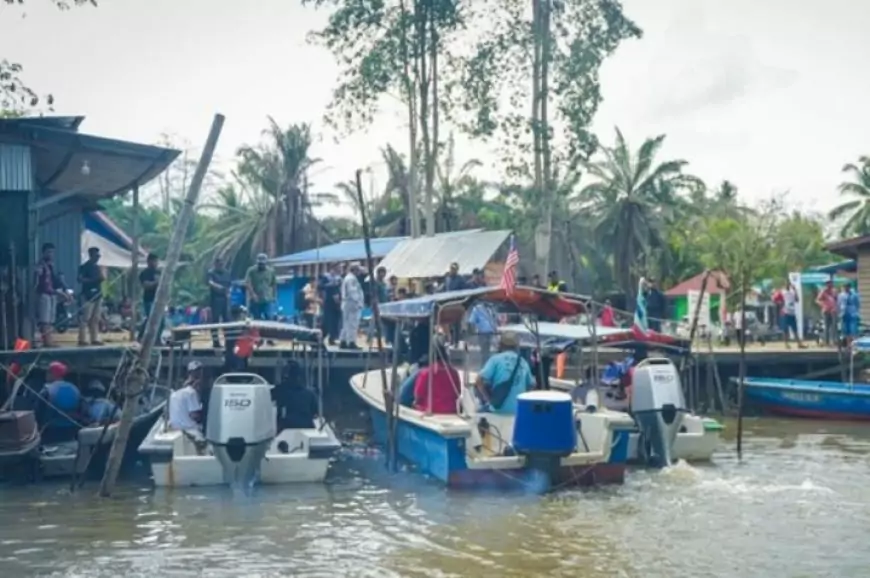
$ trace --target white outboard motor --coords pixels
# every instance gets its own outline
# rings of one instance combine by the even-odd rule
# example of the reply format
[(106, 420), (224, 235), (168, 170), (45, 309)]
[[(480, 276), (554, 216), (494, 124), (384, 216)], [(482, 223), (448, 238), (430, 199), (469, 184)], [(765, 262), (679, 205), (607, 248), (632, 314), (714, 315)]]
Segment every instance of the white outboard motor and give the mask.
[(666, 358), (649, 358), (639, 363), (634, 370), (631, 391), (631, 412), (639, 428), (638, 451), (639, 456), (648, 466), (659, 467), (671, 466), (672, 461), (672, 449), (687, 410), (678, 371), (672, 361)]
[(231, 373), (222, 375), (215, 380), (210, 397), (209, 403), (206, 439), (212, 445), (215, 455), (223, 467), (224, 481), (236, 487), (248, 488), (257, 480), (262, 462), (276, 434), (276, 421), (271, 398), (271, 385), (259, 375), (246, 373)]

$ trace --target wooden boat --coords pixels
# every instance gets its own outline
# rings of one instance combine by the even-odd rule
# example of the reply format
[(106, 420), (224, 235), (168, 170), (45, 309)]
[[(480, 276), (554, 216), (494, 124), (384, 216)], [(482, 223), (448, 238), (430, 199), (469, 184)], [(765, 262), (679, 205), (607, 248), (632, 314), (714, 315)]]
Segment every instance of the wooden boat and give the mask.
[(744, 381), (746, 400), (754, 404), (764, 411), (780, 415), (831, 420), (870, 420), (870, 384), (853, 384), (840, 382), (747, 377)]
[(849, 382), (763, 378), (748, 377), (744, 379), (744, 392), (747, 400), (764, 411), (779, 415), (829, 420), (861, 421), (870, 420), (870, 384), (854, 382), (854, 363), (856, 356), (870, 351), (870, 337), (861, 337), (853, 342), (850, 347), (850, 361)]
[[(451, 487), (470, 488), (519, 488), (543, 491), (569, 486), (624, 482), (629, 436), (634, 424), (627, 414), (609, 411), (579, 411), (565, 392), (533, 391), (519, 394), (517, 414), (494, 413), (481, 408), (469, 385), (474, 382), (474, 373), (465, 373), (459, 385), (460, 406), (456, 414), (431, 414), (406, 406), (386, 406), (384, 392), (390, 390), (397, 391), (406, 374), (402, 368), (387, 371), (387, 380), (394, 376), (397, 380), (384, 384), (381, 371), (370, 371), (353, 376), (350, 383), (353, 390), (369, 407), (376, 441), (387, 446), (392, 438), (397, 455), (420, 471)], [(501, 288), (484, 288), (448, 292), (380, 305), (381, 317), (400, 324), (428, 320), (431, 327), (458, 322), (469, 308), (482, 300), (519, 313), (558, 318), (576, 315), (585, 311), (585, 301), (582, 297), (519, 286), (508, 296)], [(553, 415), (551, 420), (540, 415)]]
[[(672, 448), (672, 459), (693, 462), (703, 462), (710, 461), (719, 443), (724, 426), (715, 419), (688, 412), (682, 416), (682, 422)], [(588, 326), (546, 322), (537, 324), (534, 331), (529, 327), (517, 324), (503, 327), (501, 331), (512, 331), (521, 336), (521, 342), (527, 347), (533, 348), (540, 344), (541, 348), (553, 354), (564, 353), (571, 349), (588, 348), (593, 342), (593, 330)], [(669, 339), (663, 334), (657, 334), (655, 341), (648, 341), (633, 328), (620, 328), (596, 326), (594, 331), (595, 339), (599, 345), (612, 349), (632, 351), (639, 347), (660, 349), (679, 356), (688, 353), (688, 343), (676, 338)], [(608, 410), (631, 413), (628, 400), (617, 399), (614, 386), (601, 378), (595, 386), (564, 379), (550, 378), (550, 386), (555, 389), (572, 392), (576, 402), (585, 407), (592, 404), (602, 406)], [(628, 453), (629, 463), (643, 462), (639, 444), (641, 431), (636, 427), (631, 434)]]

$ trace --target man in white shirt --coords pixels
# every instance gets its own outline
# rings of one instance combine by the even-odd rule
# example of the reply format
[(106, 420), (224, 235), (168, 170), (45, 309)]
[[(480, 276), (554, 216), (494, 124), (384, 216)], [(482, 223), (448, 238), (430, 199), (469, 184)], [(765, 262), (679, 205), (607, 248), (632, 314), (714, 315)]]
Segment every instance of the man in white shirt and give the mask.
[(782, 294), (783, 298), (783, 305), (782, 309), (783, 319), (783, 326), (786, 348), (790, 348), (789, 341), (789, 334), (794, 332), (794, 337), (799, 348), (804, 348), (800, 338), (797, 321), (797, 308), (801, 306), (798, 289), (794, 287), (788, 282), (785, 290)]
[(364, 293), (358, 278), (360, 267), (357, 263), (352, 263), (341, 284), (341, 300), (342, 322), (340, 337), (340, 347), (344, 349), (358, 349), (357, 341), (362, 311), (365, 305)]
[(191, 361), (188, 365), (188, 377), (183, 386), (171, 394), (169, 401), (169, 424), (171, 428), (182, 431), (196, 442), (198, 446), (205, 442), (202, 430), (202, 404), (199, 392), (201, 387), (203, 374), (201, 362)]

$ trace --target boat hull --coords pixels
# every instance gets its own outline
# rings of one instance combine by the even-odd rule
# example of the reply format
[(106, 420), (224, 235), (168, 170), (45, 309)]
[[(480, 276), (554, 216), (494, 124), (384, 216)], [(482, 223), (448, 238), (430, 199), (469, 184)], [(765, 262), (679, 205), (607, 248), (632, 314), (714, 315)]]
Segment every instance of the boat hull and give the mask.
[[(396, 426), (397, 451), (400, 457), (414, 465), (420, 472), (433, 477), (451, 488), (524, 489), (541, 485), (541, 473), (524, 466), (514, 467), (469, 467), (466, 457), (466, 439), (462, 437), (445, 437), (430, 429), (418, 426), (405, 420), (399, 420)], [(571, 487), (623, 483), (627, 464), (630, 431), (626, 430), (614, 430), (614, 439), (608, 460), (600, 463), (577, 465), (560, 465), (545, 482), (549, 489)], [(387, 441), (387, 416), (383, 410), (370, 406), (375, 441), (384, 446)]]
[(820, 382), (796, 380), (776, 380), (747, 378), (745, 385), (745, 394), (747, 400), (766, 412), (784, 416), (828, 420), (863, 421), (870, 420), (870, 389), (865, 385), (857, 385), (853, 387), (837, 382)]

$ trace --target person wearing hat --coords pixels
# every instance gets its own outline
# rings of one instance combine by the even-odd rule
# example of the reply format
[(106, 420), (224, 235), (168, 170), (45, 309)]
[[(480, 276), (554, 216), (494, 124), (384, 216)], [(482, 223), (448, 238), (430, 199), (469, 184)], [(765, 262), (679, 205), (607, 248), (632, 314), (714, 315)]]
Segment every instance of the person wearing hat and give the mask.
[(192, 361), (187, 365), (188, 376), (182, 388), (172, 392), (169, 401), (169, 424), (171, 428), (182, 431), (200, 446), (204, 444), (204, 439), (202, 426), (203, 420), (203, 407), (200, 395), (202, 380), (202, 364), (197, 361)]
[(47, 379), (41, 395), (54, 409), (68, 415), (77, 413), (80, 407), (81, 399), (81, 395), (78, 387), (66, 380), (68, 368), (64, 363), (58, 361), (54, 361), (49, 364), (47, 371)]
[(342, 323), (340, 337), (340, 348), (358, 349), (357, 340), (362, 311), (365, 304), (364, 294), (359, 279), (360, 267), (358, 263), (351, 263), (341, 285), (341, 301)]
[(519, 353), (519, 341), (516, 332), (506, 331), (500, 335), (497, 353), (490, 357), (479, 373), (475, 385), (479, 397), (486, 406), (482, 410), (503, 414), (513, 414), (516, 410), (518, 396), (534, 387), (535, 381), (528, 363)]
[(256, 259), (256, 264), (250, 267), (247, 271), (245, 279), (248, 303), (248, 309), (252, 318), (260, 320), (268, 320), (270, 305), (275, 301), (277, 293), (277, 278), (275, 272), (268, 264), (268, 256), (264, 253), (260, 253)]
[(107, 423), (111, 423), (119, 419), (119, 409), (117, 405), (106, 397), (106, 390), (102, 383), (98, 380), (92, 380), (85, 389), (83, 406), (90, 425), (104, 425)]
[(99, 265), (100, 255), (99, 247), (90, 247), (88, 251), (88, 259), (79, 267), (78, 280), (81, 285), (81, 313), (79, 327), (78, 343), (80, 346), (89, 345), (87, 340), (89, 336), (91, 345), (103, 345), (99, 339), (99, 324), (102, 312), (102, 302), (103, 298), (102, 287), (105, 277), (102, 269)]

